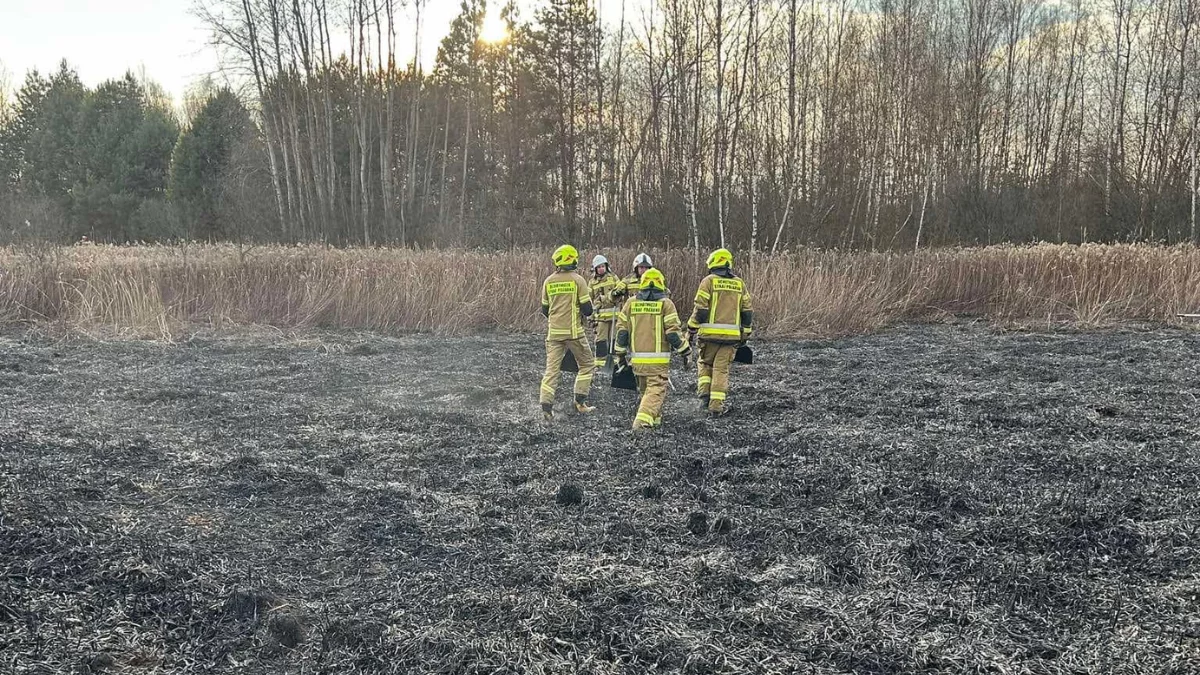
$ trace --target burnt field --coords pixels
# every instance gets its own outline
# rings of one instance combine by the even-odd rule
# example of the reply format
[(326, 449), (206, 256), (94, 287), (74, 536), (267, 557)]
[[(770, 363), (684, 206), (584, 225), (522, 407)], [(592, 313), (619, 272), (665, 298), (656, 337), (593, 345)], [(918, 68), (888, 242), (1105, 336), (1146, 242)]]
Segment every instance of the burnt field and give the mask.
[(661, 432), (635, 436), (628, 431), (636, 400), (597, 379), (595, 416), (565, 415), (568, 385), (560, 389), (559, 419), (547, 427), (536, 421), (542, 345), (530, 337), (392, 338), (338, 332), (290, 338), (194, 339), (180, 345), (0, 337), (0, 672), (807, 673), (993, 672), (997, 673), (1200, 672), (1200, 436), (1197, 425), (1200, 335), (1180, 330), (1039, 334), (1002, 332), (978, 325), (909, 326), (866, 337), (758, 345), (759, 364), (734, 372), (733, 413), (715, 422), (702, 417), (691, 395), (694, 375), (678, 371)]

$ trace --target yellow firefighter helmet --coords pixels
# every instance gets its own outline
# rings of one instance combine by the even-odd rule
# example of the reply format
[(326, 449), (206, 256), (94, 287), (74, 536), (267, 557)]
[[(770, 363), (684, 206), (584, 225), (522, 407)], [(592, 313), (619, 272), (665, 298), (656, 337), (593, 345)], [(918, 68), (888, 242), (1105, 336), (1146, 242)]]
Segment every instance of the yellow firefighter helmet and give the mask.
[(732, 267), (733, 263), (733, 257), (731, 252), (723, 247), (712, 252), (708, 258), (707, 263), (708, 269), (713, 269), (727, 267)]
[(579, 256), (577, 250), (572, 246), (568, 244), (558, 247), (554, 252), (552, 258), (553, 262), (556, 267), (569, 267), (577, 265)]
[(665, 292), (666, 286), (664, 275), (658, 269), (652, 268), (642, 274), (640, 281), (640, 288), (644, 290), (653, 288)]

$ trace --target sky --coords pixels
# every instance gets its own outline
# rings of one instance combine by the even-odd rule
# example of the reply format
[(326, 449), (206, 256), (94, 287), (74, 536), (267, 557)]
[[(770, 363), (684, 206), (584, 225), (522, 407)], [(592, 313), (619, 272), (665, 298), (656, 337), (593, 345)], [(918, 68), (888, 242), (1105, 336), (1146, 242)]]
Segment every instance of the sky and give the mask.
[[(161, 84), (177, 103), (192, 84), (210, 74), (221, 83), (219, 55), (208, 44), (208, 31), (192, 11), (195, 0), (0, 0), (0, 67), (10, 89), (18, 88), (27, 71), (35, 68), (45, 74), (54, 70), (64, 57), (89, 87), (120, 76), (131, 70)], [(422, 63), (432, 65), (439, 44), (460, 8), (460, 0), (429, 0), (423, 12)], [(622, 0), (601, 0), (602, 16), (616, 20)], [(521, 0), (522, 18), (531, 18), (540, 0)], [(411, 52), (412, 30), (398, 30), (404, 52)], [(633, 5), (644, 0), (624, 0)]]

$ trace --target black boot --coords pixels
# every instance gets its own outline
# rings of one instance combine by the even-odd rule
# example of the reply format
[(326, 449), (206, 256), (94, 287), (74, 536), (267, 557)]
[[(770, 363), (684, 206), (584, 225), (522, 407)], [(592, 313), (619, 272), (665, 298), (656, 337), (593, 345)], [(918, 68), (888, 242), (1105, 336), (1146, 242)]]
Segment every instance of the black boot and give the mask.
[(601, 368), (605, 366), (607, 361), (607, 357), (609, 353), (606, 341), (596, 341), (594, 344), (595, 349), (594, 358), (594, 362), (597, 369)]

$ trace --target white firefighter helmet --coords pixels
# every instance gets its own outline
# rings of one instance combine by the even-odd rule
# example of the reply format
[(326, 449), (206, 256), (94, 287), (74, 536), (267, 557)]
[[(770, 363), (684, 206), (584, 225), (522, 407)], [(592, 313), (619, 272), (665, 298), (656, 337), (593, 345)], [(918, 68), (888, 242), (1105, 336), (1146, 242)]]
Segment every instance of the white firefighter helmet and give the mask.
[(602, 265), (609, 265), (609, 261), (605, 256), (601, 255), (597, 255), (592, 260), (591, 268), (593, 271), (598, 267)]
[(635, 269), (640, 266), (644, 266), (651, 269), (654, 266), (651, 257), (647, 254), (643, 252), (638, 254), (634, 259), (632, 269)]

